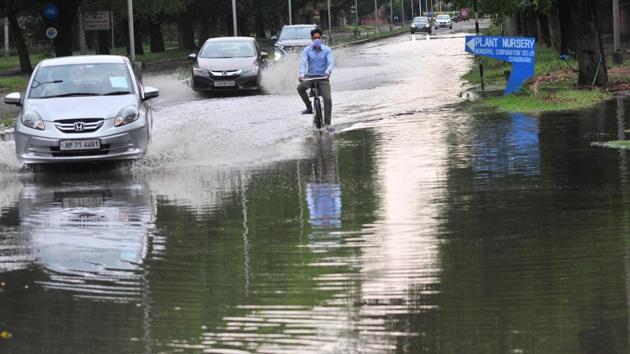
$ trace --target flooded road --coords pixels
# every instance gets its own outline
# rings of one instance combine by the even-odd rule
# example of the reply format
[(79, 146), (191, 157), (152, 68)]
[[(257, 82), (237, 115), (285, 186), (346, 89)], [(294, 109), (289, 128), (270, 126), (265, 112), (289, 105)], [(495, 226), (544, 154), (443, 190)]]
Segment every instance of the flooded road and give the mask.
[[(0, 179), (0, 353), (514, 353), (627, 353), (630, 349), (630, 247), (627, 240), (630, 223), (630, 179), (626, 152), (599, 148), (592, 143), (620, 138), (630, 125), (630, 101), (612, 101), (585, 112), (540, 115), (472, 113), (463, 109), (460, 93), (468, 89), (460, 78), (470, 64), (460, 37), (431, 40), (406, 35), (337, 52), (340, 64), (333, 81), (335, 134), (315, 134), (294, 91), (294, 72), (288, 64), (270, 69), (266, 95), (199, 99), (172, 75), (146, 78), (162, 88), (163, 96), (156, 106), (155, 136), (149, 157), (132, 166), (101, 170), (26, 172), (10, 157), (2, 157)], [(0, 151), (11, 151), (11, 144), (0, 144)]]

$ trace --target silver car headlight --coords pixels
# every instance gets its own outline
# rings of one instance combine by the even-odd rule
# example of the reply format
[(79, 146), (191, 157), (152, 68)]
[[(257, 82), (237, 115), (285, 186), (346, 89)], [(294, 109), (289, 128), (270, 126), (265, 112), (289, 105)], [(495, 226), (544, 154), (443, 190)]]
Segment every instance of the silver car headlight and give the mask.
[(124, 108), (115, 119), (114, 124), (117, 127), (123, 126), (131, 123), (139, 119), (139, 113), (138, 109), (134, 106), (130, 106), (125, 108)]
[(259, 70), (259, 68), (257, 65), (250, 68), (242, 70), (242, 74), (257, 74)]
[(22, 115), (22, 117), (21, 121), (24, 126), (34, 129), (39, 130), (44, 130), (45, 126), (44, 122), (39, 114), (33, 111), (26, 113)]

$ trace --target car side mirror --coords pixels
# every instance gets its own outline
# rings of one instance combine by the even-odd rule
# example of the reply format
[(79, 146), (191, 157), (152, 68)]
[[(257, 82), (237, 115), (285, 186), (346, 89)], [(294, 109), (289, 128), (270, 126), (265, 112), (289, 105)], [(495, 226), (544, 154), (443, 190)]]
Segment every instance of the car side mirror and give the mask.
[(197, 58), (197, 54), (193, 53), (188, 55), (188, 59), (191, 61), (195, 61)]
[(278, 39), (278, 37), (277, 36), (273, 36), (269, 38), (272, 40), (275, 41), (279, 40)]
[(269, 55), (267, 52), (263, 51), (261, 53), (261, 58), (264, 59), (268, 59)]
[(5, 96), (4, 100), (5, 104), (19, 106), (23, 105), (22, 104), (22, 98), (21, 93), (17, 92), (13, 92)]
[(154, 87), (146, 86), (144, 89), (144, 100), (148, 100), (153, 99), (159, 97), (159, 91), (158, 89)]

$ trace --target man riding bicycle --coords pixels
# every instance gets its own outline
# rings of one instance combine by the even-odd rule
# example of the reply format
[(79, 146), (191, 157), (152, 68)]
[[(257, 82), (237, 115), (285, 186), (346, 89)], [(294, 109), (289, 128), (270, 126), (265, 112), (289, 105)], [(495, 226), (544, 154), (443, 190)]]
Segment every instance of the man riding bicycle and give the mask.
[(332, 111), (331, 89), (329, 79), (335, 65), (332, 49), (322, 43), (322, 32), (316, 28), (311, 31), (312, 44), (305, 48), (302, 54), (300, 65), (299, 79), (300, 83), (297, 90), (307, 108), (301, 114), (313, 114), (313, 108), (306, 91), (314, 86), (314, 81), (303, 81), (304, 79), (321, 77), (325, 79), (318, 82), (319, 91), (324, 101), (324, 113), (326, 122), (330, 122)]

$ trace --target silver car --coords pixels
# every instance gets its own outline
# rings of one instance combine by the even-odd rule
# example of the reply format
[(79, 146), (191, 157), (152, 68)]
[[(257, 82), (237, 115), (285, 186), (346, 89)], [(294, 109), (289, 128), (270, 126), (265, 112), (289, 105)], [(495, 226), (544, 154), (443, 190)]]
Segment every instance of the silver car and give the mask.
[(19, 93), (11, 93), (5, 97), (5, 103), (20, 106), (15, 129), (16, 154), (19, 159), (28, 164), (62, 162), (79, 162), (105, 160), (124, 160), (140, 158), (146, 153), (151, 136), (152, 116), (149, 100), (159, 96), (159, 91), (151, 87), (144, 87), (138, 80), (128, 59), (121, 56), (77, 56), (42, 61), (34, 70), (24, 96)]

